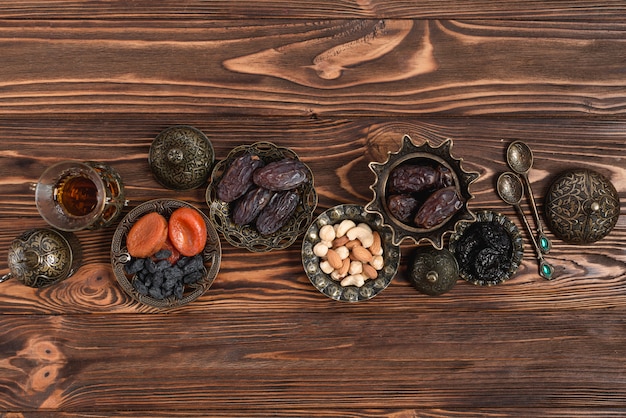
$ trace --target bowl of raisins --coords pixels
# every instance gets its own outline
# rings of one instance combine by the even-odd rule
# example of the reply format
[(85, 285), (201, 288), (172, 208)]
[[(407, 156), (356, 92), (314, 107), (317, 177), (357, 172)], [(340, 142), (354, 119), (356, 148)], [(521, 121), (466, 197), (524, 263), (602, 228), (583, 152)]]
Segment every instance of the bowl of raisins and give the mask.
[(312, 219), (313, 213), (317, 205), (317, 198), (312, 171), (291, 149), (268, 142), (258, 142), (251, 145), (242, 145), (233, 149), (224, 160), (219, 161), (213, 169), (209, 185), (206, 191), (206, 201), (209, 208), (209, 218), (216, 228), (231, 245), (254, 252), (265, 252), (289, 247), (305, 231)]
[(503, 283), (514, 275), (523, 259), (523, 243), (521, 234), (514, 222), (502, 214), (488, 210), (481, 210), (476, 213), (476, 222), (462, 222), (457, 225), (455, 232), (451, 237), (449, 243), (450, 252), (455, 256), (459, 266), (459, 276), (465, 280), (476, 285), (491, 286)]
[(383, 218), (383, 222), (393, 230), (392, 242), (398, 246), (405, 238), (411, 240), (418, 244), (422, 241), (430, 242), (436, 249), (443, 249), (444, 235), (453, 233), (456, 224), (462, 221), (474, 221), (475, 217), (468, 207), (468, 203), (473, 197), (469, 190), (470, 184), (478, 178), (478, 173), (465, 171), (461, 166), (462, 159), (456, 159), (451, 154), (452, 141), (448, 138), (438, 146), (433, 146), (427, 141), (419, 146), (415, 145), (409, 136), (405, 134), (400, 150), (394, 153), (390, 152), (385, 163), (371, 162), (369, 166), (376, 176), (375, 183), (369, 187), (374, 193), (373, 199), (365, 207), (366, 211), (379, 214)]
[(180, 200), (168, 199), (155, 199), (141, 204), (131, 210), (122, 220), (114, 232), (111, 248), (111, 260), (114, 276), (124, 291), (136, 301), (154, 308), (169, 309), (181, 307), (197, 299), (211, 287), (219, 271), (221, 260), (221, 247), (219, 235), (207, 216), (192, 204)]

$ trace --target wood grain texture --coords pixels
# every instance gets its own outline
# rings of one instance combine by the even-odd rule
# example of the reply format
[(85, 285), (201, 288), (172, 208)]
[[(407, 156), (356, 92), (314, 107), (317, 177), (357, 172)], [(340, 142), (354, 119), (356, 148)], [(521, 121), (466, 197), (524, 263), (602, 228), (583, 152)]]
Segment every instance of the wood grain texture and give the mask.
[(117, 19), (121, 17), (129, 19), (178, 19), (182, 18), (225, 19), (287, 18), (291, 19), (316, 18), (415, 18), (444, 19), (499, 18), (550, 20), (584, 20), (597, 19), (622, 21), (626, 11), (626, 6), (620, 0), (577, 0), (564, 2), (557, 0), (532, 0), (528, 1), (502, 0), (496, 4), (488, 0), (429, 0), (416, 2), (379, 0), (317, 0), (304, 3), (285, 0), (256, 0), (253, 7), (246, 1), (167, 1), (152, 2), (148, 0), (134, 1), (68, 1), (64, 0), (42, 1), (29, 1), (3, 0), (0, 12), (0, 18), (39, 19)]
[(492, 209), (507, 215), (521, 228), (520, 217), (495, 194), (495, 180), (506, 168), (504, 151), (511, 140), (524, 139), (536, 154), (530, 178), (540, 209), (552, 180), (563, 170), (581, 166), (601, 172), (617, 187), (622, 213), (612, 234), (597, 243), (581, 246), (565, 244), (548, 231), (555, 246), (547, 258), (557, 267), (555, 281), (541, 280), (525, 230), (525, 260), (513, 279), (488, 289), (459, 281), (453, 290), (437, 298), (420, 294), (410, 285), (407, 268), (419, 246), (403, 243), (400, 270), (389, 287), (371, 301), (355, 304), (333, 302), (315, 289), (303, 272), (299, 239), (289, 249), (256, 255), (222, 242), (223, 257), (219, 274), (208, 292), (189, 305), (166, 313), (138, 304), (125, 294), (113, 276), (109, 253), (114, 227), (77, 233), (83, 248), (83, 264), (74, 276), (52, 287), (36, 290), (10, 280), (0, 285), (0, 417), (7, 418), (142, 416), (150, 417), (251, 416), (388, 417), (513, 416), (626, 416), (626, 251), (625, 24), (626, 8), (621, 1), (425, 1), (319, 1), (305, 3), (280, 1), (238, 2), (165, 2), (2, 1), (0, 13), (0, 276), (8, 273), (5, 248), (25, 229), (47, 226), (37, 212), (31, 186), (47, 166), (64, 159), (104, 161), (122, 174), (130, 209), (151, 198), (181, 198), (207, 212), (204, 187), (183, 193), (164, 189), (151, 176), (147, 160), (150, 144), (161, 130), (176, 124), (190, 124), (207, 133), (220, 160), (235, 146), (266, 140), (293, 149), (313, 170), (319, 201), (315, 214), (341, 203), (366, 204), (372, 199), (370, 161), (384, 161), (407, 133), (417, 142), (453, 140), (452, 154), (481, 176), (472, 186), (471, 209)]
[[(44, 317), (10, 315), (1, 317), (2, 351), (15, 353), (4, 360), (7, 365), (0, 381), (4, 391), (0, 407), (7, 408), (77, 411), (96, 409), (105, 412), (144, 410), (148, 404), (167, 410), (225, 410), (230, 408), (275, 410), (288, 409), (361, 410), (366, 405), (389, 405), (403, 409), (431, 408), (558, 407), (590, 407), (625, 408), (626, 393), (623, 384), (623, 371), (611, 362), (626, 355), (624, 342), (625, 319), (605, 313), (579, 313), (577, 323), (558, 313), (510, 313), (470, 312), (441, 315), (421, 314), (417, 304), (401, 312), (357, 306), (352, 312), (335, 311), (333, 307), (309, 316), (292, 316), (259, 311), (253, 322), (247, 312), (222, 315), (178, 315), (103, 315)], [(37, 330), (48, 329), (45, 337)]]
[(623, 23), (496, 20), (400, 20), (396, 19), (232, 21), (196, 20), (119, 20), (101, 21), (69, 20), (5, 20), (0, 23), (0, 53), (4, 59), (0, 71), (0, 110), (3, 114), (94, 113), (181, 113), (217, 116), (222, 115), (308, 116), (419, 115), (623, 115), (626, 108), (626, 85), (624, 80), (626, 27)]

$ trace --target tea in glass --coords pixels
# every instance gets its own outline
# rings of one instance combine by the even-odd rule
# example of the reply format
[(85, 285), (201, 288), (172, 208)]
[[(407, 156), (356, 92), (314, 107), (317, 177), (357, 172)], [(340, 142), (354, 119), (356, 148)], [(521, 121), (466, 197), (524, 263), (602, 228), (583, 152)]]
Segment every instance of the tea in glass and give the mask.
[(96, 229), (107, 226), (114, 222), (121, 213), (122, 209), (126, 204), (123, 185), (119, 174), (110, 167), (102, 163), (91, 161), (84, 162), (64, 161), (49, 168), (43, 173), (36, 186), (36, 199), (37, 207), (42, 217), (51, 225), (61, 230), (68, 231), (74, 231), (84, 229)]

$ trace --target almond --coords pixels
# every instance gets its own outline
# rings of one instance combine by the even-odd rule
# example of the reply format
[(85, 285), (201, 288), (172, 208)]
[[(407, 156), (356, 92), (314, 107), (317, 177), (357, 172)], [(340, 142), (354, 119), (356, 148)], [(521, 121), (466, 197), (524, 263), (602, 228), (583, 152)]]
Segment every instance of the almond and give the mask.
[(348, 241), (345, 245), (350, 250), (356, 246), (361, 246), (361, 244), (359, 240), (357, 239), (352, 240)]
[(334, 250), (333, 249), (329, 249), (326, 255), (326, 257), (329, 263), (333, 268), (337, 270), (342, 268), (341, 267), (343, 266), (343, 262), (341, 258), (338, 253)]
[(343, 262), (342, 266), (339, 270), (339, 274), (343, 277), (348, 274), (348, 273), (350, 266), (351, 263), (349, 258), (347, 258), (343, 260)]
[(382, 255), (383, 252), (381, 239), (380, 235), (377, 231), (373, 231), (373, 242), (371, 246), (367, 249), (372, 253), (373, 256), (379, 255)]
[(332, 242), (332, 247), (335, 248), (343, 246), (349, 241), (349, 238), (348, 237), (344, 235), (344, 236), (337, 238)]
[(355, 246), (351, 251), (351, 253), (354, 258), (355, 259), (364, 263), (368, 263), (372, 261), (373, 257), (369, 250), (365, 248), (362, 246)]
[(376, 279), (378, 275), (376, 269), (369, 264), (363, 264), (362, 273), (367, 277), (370, 279)]

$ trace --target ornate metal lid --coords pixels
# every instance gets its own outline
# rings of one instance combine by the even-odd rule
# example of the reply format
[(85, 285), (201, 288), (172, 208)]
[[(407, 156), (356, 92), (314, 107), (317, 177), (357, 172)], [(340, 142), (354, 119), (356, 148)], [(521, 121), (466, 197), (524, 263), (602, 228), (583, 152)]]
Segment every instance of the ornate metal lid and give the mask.
[[(75, 254), (73, 248), (79, 251), (78, 242), (72, 234), (66, 233), (65, 236), (55, 230), (43, 228), (29, 230), (13, 240), (8, 252), (8, 263), (10, 271), (8, 277), (3, 277), (3, 281), (11, 277), (15, 278), (23, 284), (35, 288), (49, 286), (65, 279), (72, 275), (80, 263), (80, 254)], [(72, 241), (73, 247), (68, 240)]]
[(187, 190), (199, 187), (206, 183), (210, 175), (214, 161), (214, 151), (211, 143), (204, 133), (194, 127), (181, 125), (171, 127), (161, 132), (152, 143), (149, 153), (149, 161), (150, 167), (157, 181), (167, 188), (178, 190)]
[(619, 197), (615, 188), (609, 180), (597, 172), (587, 169), (575, 169), (561, 173), (550, 187), (545, 200), (545, 212), (552, 232), (564, 241), (576, 244), (586, 244), (595, 242), (606, 236), (616, 225), (620, 212), (620, 206)]
[(415, 288), (419, 291), (428, 295), (435, 296), (445, 293), (452, 289), (455, 285), (459, 277), (457, 261), (452, 253), (445, 249), (437, 250), (432, 247), (424, 250), (419, 249), (413, 261), (410, 273), (411, 280)]

